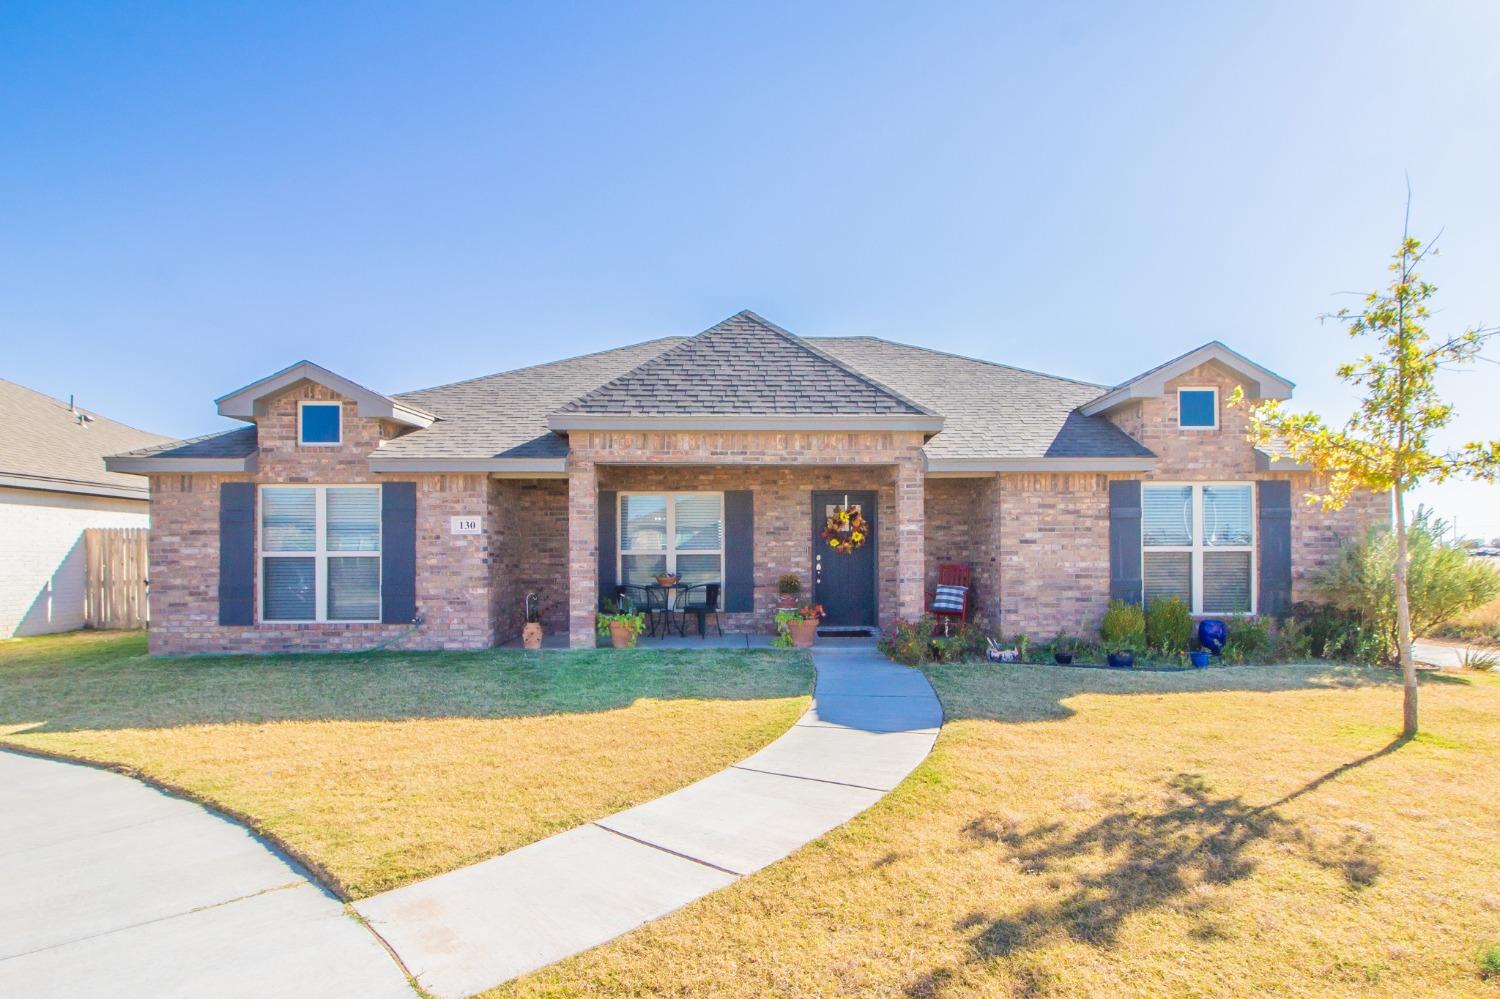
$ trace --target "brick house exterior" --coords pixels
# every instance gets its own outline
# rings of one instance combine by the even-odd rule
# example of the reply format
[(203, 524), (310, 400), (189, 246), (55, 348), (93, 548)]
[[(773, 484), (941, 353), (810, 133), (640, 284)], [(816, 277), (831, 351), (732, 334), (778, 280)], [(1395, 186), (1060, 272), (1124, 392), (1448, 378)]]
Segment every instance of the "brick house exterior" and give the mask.
[[(1332, 514), (1299, 501), (1314, 485), (1311, 472), (1246, 440), (1246, 412), (1226, 405), (1236, 386), (1252, 398), (1285, 398), (1291, 384), (1215, 342), (1110, 388), (867, 338), (801, 339), (747, 312), (691, 338), (669, 338), (391, 398), (304, 361), (217, 400), (220, 410), (248, 427), (110, 457), (109, 468), (150, 477), (153, 654), (402, 648), (485, 648), (518, 635), (526, 593), (538, 593), (543, 630), (591, 647), (600, 600), (668, 556), (724, 581), (725, 630), (770, 631), (778, 577), (792, 572), (814, 587), (821, 581), (814, 492), (868, 493), (875, 499), (870, 624), (921, 616), (944, 562), (971, 567), (974, 617), (993, 631), (1046, 637), (1095, 629), (1110, 595), (1138, 599), (1179, 583), (1210, 614), (1216, 599), (1261, 612), (1306, 597), (1310, 580), (1342, 542), (1389, 518), (1387, 498), (1371, 494)], [(1150, 551), (1164, 496), (1203, 521), (1195, 550)], [(663, 537), (668, 505), (686, 522), (708, 510), (708, 555)], [(1234, 554), (1209, 547), (1209, 518), (1233, 520)], [(307, 405), (336, 424), (335, 440), (309, 438)], [(625, 509), (631, 502), (657, 511), (638, 523)], [(641, 539), (673, 549), (632, 549)]]

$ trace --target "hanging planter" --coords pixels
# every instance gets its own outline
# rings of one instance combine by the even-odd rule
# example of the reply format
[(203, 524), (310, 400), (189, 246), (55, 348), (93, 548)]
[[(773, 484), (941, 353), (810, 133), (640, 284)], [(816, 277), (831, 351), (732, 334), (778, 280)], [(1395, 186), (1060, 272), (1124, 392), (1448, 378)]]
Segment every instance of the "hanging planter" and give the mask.
[(869, 524), (858, 509), (851, 509), (846, 498), (844, 504), (835, 506), (827, 519), (822, 535), (831, 550), (844, 554), (851, 554), (866, 544), (870, 536)]

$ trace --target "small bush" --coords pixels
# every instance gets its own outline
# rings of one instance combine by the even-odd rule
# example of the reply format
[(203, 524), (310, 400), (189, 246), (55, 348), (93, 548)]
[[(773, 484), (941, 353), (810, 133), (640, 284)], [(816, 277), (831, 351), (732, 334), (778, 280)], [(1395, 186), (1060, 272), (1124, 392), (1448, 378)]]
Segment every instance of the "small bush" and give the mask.
[(1100, 627), (1100, 636), (1106, 646), (1112, 649), (1143, 649), (1145, 644), (1145, 617), (1140, 605), (1121, 600), (1110, 600)]
[(934, 621), (931, 617), (925, 616), (916, 622), (896, 621), (893, 629), (878, 640), (877, 647), (884, 655), (907, 666), (919, 666), (928, 661), (931, 654)]
[[(1468, 555), (1466, 550), (1450, 542), (1448, 526), (1425, 509), (1419, 509), (1408, 530), (1410, 560), (1408, 586), (1413, 637), (1424, 637), (1463, 614), (1481, 607), (1500, 595), (1500, 574)], [(1386, 528), (1374, 528), (1362, 541), (1345, 545), (1317, 580), (1316, 587), (1323, 599), (1337, 608), (1358, 615), (1365, 628), (1380, 639), (1382, 657), (1388, 661), (1396, 659), (1396, 619), (1393, 574), (1396, 547), (1393, 533)]]
[(1233, 663), (1245, 663), (1260, 660), (1269, 652), (1273, 644), (1268, 624), (1264, 620), (1257, 618), (1231, 618), (1227, 623), (1227, 635), (1223, 653), (1224, 660)]
[(1180, 598), (1174, 596), (1163, 599), (1154, 599), (1147, 606), (1144, 613), (1144, 627), (1146, 644), (1153, 650), (1169, 655), (1186, 651), (1191, 640), (1193, 625), (1191, 615), (1186, 605)]

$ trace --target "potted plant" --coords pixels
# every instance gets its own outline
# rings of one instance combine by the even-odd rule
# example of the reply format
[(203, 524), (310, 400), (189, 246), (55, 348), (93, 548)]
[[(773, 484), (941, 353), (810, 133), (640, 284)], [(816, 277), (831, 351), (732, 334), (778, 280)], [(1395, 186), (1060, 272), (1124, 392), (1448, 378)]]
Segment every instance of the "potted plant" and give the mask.
[(538, 596), (535, 592), (528, 592), (525, 598), (524, 605), (525, 622), (522, 633), (523, 647), (529, 650), (536, 650), (541, 648), (543, 632), (539, 619)]
[(776, 615), (776, 619), (779, 641), (797, 648), (810, 648), (815, 644), (818, 621), (827, 615), (821, 605), (805, 604), (794, 610), (779, 610)]
[(1189, 657), (1194, 668), (1206, 668), (1210, 660), (1210, 653), (1206, 650), (1201, 649), (1189, 651)]
[(1121, 600), (1110, 600), (1100, 628), (1100, 636), (1106, 648), (1108, 663), (1111, 668), (1133, 668), (1135, 650), (1143, 646), (1145, 633), (1145, 620), (1143, 611), (1140, 605)]
[(1064, 633), (1059, 633), (1053, 644), (1053, 657), (1056, 665), (1071, 665), (1074, 658), (1074, 642)]
[(638, 637), (645, 629), (645, 615), (640, 612), (626, 612), (621, 613), (600, 613), (596, 619), (596, 632), (602, 637), (606, 635), (610, 638), (612, 647), (618, 649), (630, 648), (635, 645)]
[(793, 573), (783, 574), (778, 580), (777, 585), (778, 596), (776, 605), (779, 609), (795, 609), (797, 605), (802, 586), (800, 577)]
[(665, 587), (674, 586), (680, 579), (680, 575), (664, 572), (655, 576), (658, 585)]

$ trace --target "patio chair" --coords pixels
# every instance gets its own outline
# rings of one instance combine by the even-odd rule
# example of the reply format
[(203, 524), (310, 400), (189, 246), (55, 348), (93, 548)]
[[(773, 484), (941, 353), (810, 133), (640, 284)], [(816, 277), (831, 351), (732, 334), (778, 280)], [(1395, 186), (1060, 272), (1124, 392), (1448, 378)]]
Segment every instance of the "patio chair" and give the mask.
[(955, 618), (966, 623), (970, 618), (972, 603), (971, 571), (968, 564), (946, 563), (939, 565), (937, 586), (928, 600), (928, 613), (943, 622), (944, 634), (948, 633), (949, 622)]
[(684, 589), (679, 600), (679, 609), (682, 614), (682, 631), (685, 635), (686, 618), (690, 615), (696, 616), (699, 626), (700, 638), (706, 638), (706, 618), (711, 613), (714, 617), (718, 635), (722, 637), (723, 633), (720, 618), (720, 599), (722, 587), (720, 583), (694, 584)]

